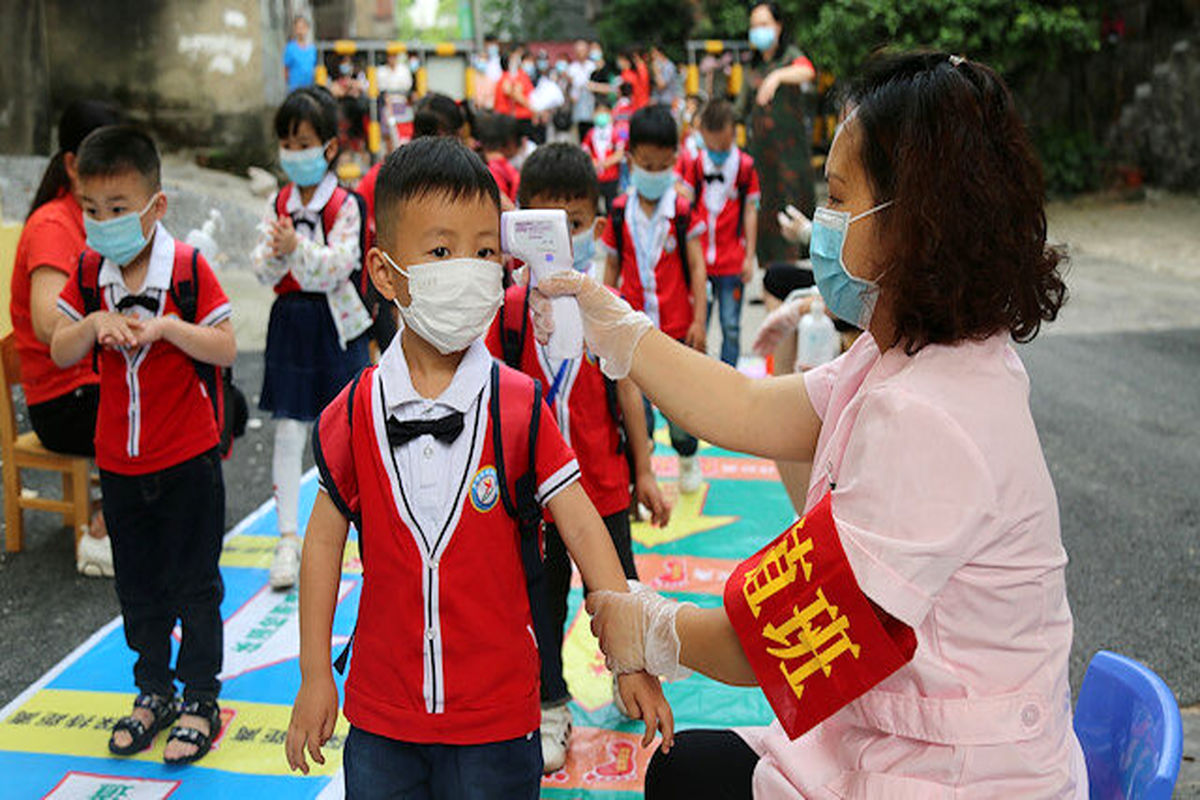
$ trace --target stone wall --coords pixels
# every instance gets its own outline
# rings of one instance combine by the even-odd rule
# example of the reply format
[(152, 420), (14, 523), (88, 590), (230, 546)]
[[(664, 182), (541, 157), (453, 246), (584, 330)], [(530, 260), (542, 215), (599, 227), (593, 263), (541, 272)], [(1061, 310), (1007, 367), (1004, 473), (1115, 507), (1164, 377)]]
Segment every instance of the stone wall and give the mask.
[(1170, 189), (1200, 190), (1200, 36), (1176, 42), (1166, 59), (1154, 66), (1149, 81), (1137, 84), (1132, 101), (1123, 109), (1110, 137), (1109, 150), (1121, 163), (1140, 167), (1150, 183)]
[(0, 47), (5, 55), (0, 61), (0, 153), (49, 152), (52, 124), (48, 99), (49, 88), (44, 8), (41, 3), (28, 0), (0, 0)]
[(101, 97), (115, 100), (135, 118), (148, 123), (165, 143), (209, 148), (259, 162), (274, 150), (268, 121), (284, 94), (281, 58), (288, 22), (284, 0), (93, 0), (84, 4), (74, 0), (40, 0), (45, 6), (51, 103), (55, 109), (78, 97)]

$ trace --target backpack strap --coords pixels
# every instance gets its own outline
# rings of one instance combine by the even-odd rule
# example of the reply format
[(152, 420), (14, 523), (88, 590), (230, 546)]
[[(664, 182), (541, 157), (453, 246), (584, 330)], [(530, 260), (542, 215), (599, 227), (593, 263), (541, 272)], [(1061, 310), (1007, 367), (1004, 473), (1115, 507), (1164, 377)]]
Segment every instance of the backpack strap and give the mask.
[(736, 180), (738, 203), (738, 213), (737, 236), (739, 240), (743, 237), (744, 228), (745, 205), (749, 190), (753, 165), (752, 159), (746, 152), (739, 150), (739, 165)]
[[(85, 248), (80, 254), (76, 272), (77, 283), (84, 306), (83, 310), (84, 316), (101, 309), (101, 298), (99, 286), (99, 273), (103, 259), (96, 251)], [(100, 348), (98, 343), (93, 347), (92, 356), (92, 369), (94, 373), (99, 373), (99, 364), (98, 359)]]
[(551, 624), (546, 599), (545, 574), (541, 542), (542, 510), (537, 500), (536, 449), (542, 402), (542, 388), (540, 382), (533, 381), (533, 406), (529, 423), (528, 458), (526, 469), (513, 483), (514, 492), (509, 494), (507, 474), (510, 465), (504, 451), (501, 424), (501, 366), (493, 361), (490, 378), (489, 412), (491, 416), (493, 443), (501, 499), (507, 513), (517, 522), (520, 536), (520, 554), (525, 574), (529, 606), (539, 653), (553, 641)]
[(619, 272), (622, 267), (625, 242), (625, 215), (627, 199), (627, 195), (622, 195), (614, 200), (610, 216), (610, 223), (613, 227), (614, 240)]
[(288, 203), (294, 184), (288, 183), (277, 192), (275, 202), (275, 209), (277, 217), (284, 216), (290, 216), (287, 210)]
[(691, 289), (691, 276), (687, 250), (689, 221), (691, 210), (691, 204), (684, 198), (677, 195), (675, 215), (672, 221), (679, 257), (683, 272), (684, 281), (689, 290)]
[[(509, 367), (520, 371), (523, 352), (526, 339), (529, 320), (529, 291), (526, 287), (521, 294), (521, 308), (517, 309), (515, 299), (510, 299), (508, 292), (499, 310), (502, 361)], [(513, 318), (519, 315), (520, 321), (519, 326)]]
[[(172, 277), (169, 290), (172, 301), (179, 310), (181, 320), (193, 324), (197, 323), (198, 307), (198, 267), (199, 251), (192, 246), (176, 241)], [(219, 435), (219, 453), (227, 458), (232, 448), (233, 432), (226, 427), (226, 384), (232, 385), (232, 371), (193, 358), (194, 368), (209, 397)]]
[[(363, 377), (372, 368), (368, 366), (363, 368), (350, 383), (347, 400), (348, 418), (348, 441), (353, 442), (353, 423), (355, 412), (355, 406), (356, 394)], [(357, 619), (355, 628), (332, 665), (339, 675), (344, 674), (357, 627)], [(358, 533), (359, 560), (364, 576), (366, 568), (365, 561), (365, 539), (361, 516), (359, 513), (352, 520)], [(319, 452), (318, 421), (313, 430), (314, 452)], [(339, 498), (335, 498), (335, 505), (345, 505), (344, 501)]]

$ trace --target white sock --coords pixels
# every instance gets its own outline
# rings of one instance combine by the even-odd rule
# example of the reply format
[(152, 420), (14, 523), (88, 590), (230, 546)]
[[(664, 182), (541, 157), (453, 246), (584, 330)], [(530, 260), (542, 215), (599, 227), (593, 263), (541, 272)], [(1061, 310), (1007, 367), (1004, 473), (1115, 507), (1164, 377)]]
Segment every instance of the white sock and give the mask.
[(279, 532), (295, 534), (298, 530), (298, 504), (303, 455), (307, 436), (307, 423), (290, 419), (277, 419), (275, 425), (275, 431), (272, 470)]

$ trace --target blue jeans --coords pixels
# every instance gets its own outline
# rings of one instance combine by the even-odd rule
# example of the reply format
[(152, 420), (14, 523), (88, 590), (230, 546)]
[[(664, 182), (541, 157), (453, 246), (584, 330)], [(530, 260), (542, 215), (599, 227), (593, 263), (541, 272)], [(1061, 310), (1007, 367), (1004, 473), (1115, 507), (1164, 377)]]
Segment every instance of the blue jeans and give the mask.
[(506, 741), (476, 745), (413, 744), (390, 739), (352, 726), (344, 746), (343, 763), (346, 800), (538, 800), (543, 766), (540, 738), (535, 730), (529, 735)]
[(743, 283), (740, 275), (709, 276), (708, 280), (712, 290), (712, 299), (708, 303), (706, 317), (706, 327), (709, 322), (714, 304), (718, 306), (719, 318), (722, 336), (720, 360), (736, 368), (740, 350), (740, 323), (743, 295)]

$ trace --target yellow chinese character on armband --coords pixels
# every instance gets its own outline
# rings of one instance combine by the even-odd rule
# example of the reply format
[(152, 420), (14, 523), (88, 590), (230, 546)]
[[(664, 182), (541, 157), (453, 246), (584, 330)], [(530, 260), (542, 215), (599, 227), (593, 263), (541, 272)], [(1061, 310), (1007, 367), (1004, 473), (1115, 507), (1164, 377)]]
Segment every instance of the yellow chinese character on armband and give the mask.
[[(802, 696), (805, 680), (819, 670), (827, 677), (832, 673), (832, 661), (848, 651), (856, 660), (860, 655), (860, 645), (853, 643), (848, 632), (849, 618), (838, 613), (838, 608), (827, 601), (822, 589), (817, 588), (816, 599), (802, 610), (797, 605), (793, 609), (793, 616), (781, 625), (767, 624), (762, 631), (763, 638), (779, 643), (780, 647), (767, 647), (766, 652), (780, 659), (780, 668), (798, 699)], [(789, 671), (787, 662), (808, 656), (799, 666)], [(814, 626), (815, 619), (824, 614), (828, 621)]]
[(762, 604), (775, 594), (795, 581), (798, 564), (803, 570), (805, 582), (811, 579), (812, 565), (803, 558), (814, 549), (811, 537), (800, 541), (800, 533), (805, 522), (801, 519), (779, 543), (766, 552), (757, 566), (746, 573), (743, 591), (747, 604), (755, 617), (759, 616)]

